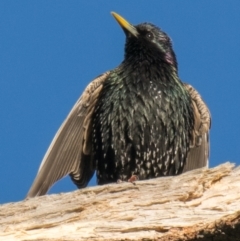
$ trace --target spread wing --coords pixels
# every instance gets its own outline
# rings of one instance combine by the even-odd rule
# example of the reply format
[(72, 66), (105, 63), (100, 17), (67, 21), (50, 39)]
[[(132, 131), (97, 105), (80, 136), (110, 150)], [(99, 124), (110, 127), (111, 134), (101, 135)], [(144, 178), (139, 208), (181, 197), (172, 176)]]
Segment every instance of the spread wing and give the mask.
[(185, 84), (185, 87), (188, 91), (192, 99), (193, 108), (194, 112), (195, 123), (194, 127), (192, 143), (191, 148), (188, 155), (186, 164), (183, 172), (203, 167), (208, 167), (209, 157), (210, 142), (209, 141), (209, 133), (211, 125), (211, 117), (210, 112), (208, 108), (202, 99), (200, 95), (191, 85)]
[(76, 103), (63, 123), (60, 127), (50, 145), (43, 159), (35, 179), (26, 197), (32, 197), (46, 194), (48, 190), (56, 181), (69, 174), (76, 185), (80, 188), (86, 186), (94, 173), (95, 169), (91, 156), (91, 128), (89, 128), (91, 124), (91, 119), (95, 104), (101, 91), (103, 82), (104, 82), (109, 74), (109, 72), (107, 72), (92, 81), (87, 87)]

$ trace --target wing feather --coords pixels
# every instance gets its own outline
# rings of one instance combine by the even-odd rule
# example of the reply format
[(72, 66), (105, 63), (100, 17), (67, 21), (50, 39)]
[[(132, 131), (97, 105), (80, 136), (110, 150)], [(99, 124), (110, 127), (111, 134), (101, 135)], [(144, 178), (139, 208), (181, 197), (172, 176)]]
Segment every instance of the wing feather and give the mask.
[(185, 84), (185, 87), (188, 91), (192, 99), (192, 103), (194, 112), (195, 123), (194, 128), (191, 148), (188, 155), (186, 164), (183, 172), (203, 167), (208, 167), (209, 159), (210, 144), (209, 139), (209, 133), (211, 125), (211, 117), (210, 112), (207, 106), (202, 99), (200, 95), (191, 85)]
[(76, 103), (63, 123), (60, 127), (52, 141), (43, 159), (35, 179), (27, 195), (29, 197), (44, 195), (54, 183), (63, 177), (69, 174), (75, 183), (79, 188), (87, 185), (95, 170), (91, 157), (91, 127), (90, 129), (91, 119), (95, 104), (101, 91), (103, 82), (104, 82), (109, 74), (109, 72), (107, 72), (94, 79), (87, 87)]

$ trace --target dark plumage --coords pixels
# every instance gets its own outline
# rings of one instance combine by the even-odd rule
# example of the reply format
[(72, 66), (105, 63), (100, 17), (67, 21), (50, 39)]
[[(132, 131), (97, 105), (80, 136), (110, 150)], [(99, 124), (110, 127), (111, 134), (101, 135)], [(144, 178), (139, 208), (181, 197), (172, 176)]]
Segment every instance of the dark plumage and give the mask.
[(208, 165), (209, 146), (210, 112), (195, 89), (189, 85), (183, 83), (178, 77), (177, 62), (176, 57), (173, 51), (171, 42), (167, 34), (152, 24), (146, 23), (133, 26), (116, 13), (112, 13), (126, 34), (125, 57), (123, 62), (115, 69), (105, 73), (94, 80), (89, 84), (75, 105), (55, 136), (42, 162), (35, 180), (28, 194), (29, 197), (45, 194), (54, 182), (68, 174), (79, 188), (85, 187), (96, 169), (98, 184), (104, 184), (113, 182), (152, 178), (169, 175), (175, 175), (190, 170)]

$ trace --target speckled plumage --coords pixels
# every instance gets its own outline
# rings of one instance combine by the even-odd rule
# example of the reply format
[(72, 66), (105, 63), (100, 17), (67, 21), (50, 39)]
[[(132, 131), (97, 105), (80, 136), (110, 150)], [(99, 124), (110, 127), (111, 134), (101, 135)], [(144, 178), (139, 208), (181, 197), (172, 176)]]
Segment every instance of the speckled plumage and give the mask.
[(97, 170), (98, 184), (103, 184), (120, 181), (127, 181), (136, 175), (139, 180), (162, 176), (179, 174), (186, 171), (204, 166), (208, 163), (209, 144), (208, 135), (210, 127), (210, 112), (195, 89), (181, 81), (178, 76), (177, 63), (169, 37), (161, 30), (154, 25), (146, 23), (133, 26), (114, 13), (114, 16), (123, 28), (126, 35), (125, 56), (124, 60), (117, 68), (102, 75), (91, 82), (73, 108), (67, 118), (58, 131), (43, 160), (36, 178), (28, 194), (29, 197), (45, 194), (51, 185), (65, 175), (69, 174), (76, 185), (81, 188), (87, 185), (95, 170)]
[[(94, 158), (97, 162), (97, 177), (100, 184), (118, 181), (118, 179), (126, 181), (133, 175), (137, 175), (141, 179), (151, 178), (165, 175), (181, 173), (190, 147), (190, 142), (194, 123), (193, 110), (190, 96), (183, 84), (177, 77), (176, 68), (171, 66), (167, 63), (163, 63), (162, 59), (152, 56), (156, 58), (154, 64), (146, 59), (142, 59), (136, 56), (136, 59), (125, 59), (124, 63), (118, 68), (110, 73), (103, 86), (93, 117), (93, 144)], [(161, 68), (172, 68), (172, 70), (167, 71), (161, 71)]]

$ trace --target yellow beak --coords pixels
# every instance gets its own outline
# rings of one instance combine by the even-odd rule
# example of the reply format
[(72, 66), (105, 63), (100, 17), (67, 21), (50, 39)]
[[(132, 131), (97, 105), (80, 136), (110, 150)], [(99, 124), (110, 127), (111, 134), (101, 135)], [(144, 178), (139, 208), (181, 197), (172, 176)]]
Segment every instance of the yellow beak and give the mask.
[(126, 31), (136, 37), (138, 36), (138, 32), (136, 28), (127, 21), (121, 16), (118, 14), (114, 12), (111, 12), (111, 13), (115, 19), (116, 19), (119, 24), (123, 29), (126, 33)]

